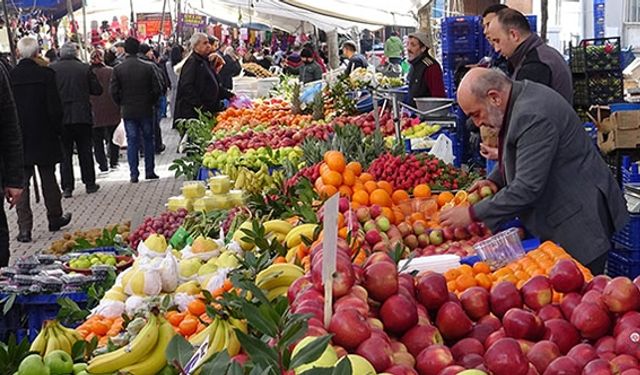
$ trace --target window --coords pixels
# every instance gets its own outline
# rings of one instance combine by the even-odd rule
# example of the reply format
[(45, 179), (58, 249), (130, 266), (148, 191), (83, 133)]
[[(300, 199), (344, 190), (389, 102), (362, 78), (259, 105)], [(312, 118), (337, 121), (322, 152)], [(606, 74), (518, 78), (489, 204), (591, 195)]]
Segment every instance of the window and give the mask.
[(626, 0), (625, 22), (630, 23), (640, 23), (640, 0)]

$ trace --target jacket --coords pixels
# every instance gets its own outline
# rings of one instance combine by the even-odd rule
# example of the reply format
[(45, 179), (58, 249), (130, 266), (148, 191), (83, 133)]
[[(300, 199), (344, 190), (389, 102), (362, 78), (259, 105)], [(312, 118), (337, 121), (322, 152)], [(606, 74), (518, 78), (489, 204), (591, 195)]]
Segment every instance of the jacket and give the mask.
[(559, 93), (571, 104), (573, 103), (573, 94), (572, 75), (569, 66), (562, 56), (558, 51), (544, 43), (544, 41), (536, 34), (532, 33), (524, 42), (517, 47), (513, 55), (508, 59), (509, 67), (512, 79), (522, 81), (526, 79), (543, 84), (553, 89)]
[(182, 68), (178, 84), (178, 89), (176, 97), (176, 107), (174, 117), (176, 119), (184, 119), (199, 118), (196, 109), (213, 114), (218, 113), (221, 109), (221, 105), (220, 88), (215, 73), (210, 66), (207, 58), (201, 56), (196, 53), (192, 53)]
[(13, 96), (8, 72), (4, 63), (0, 62), (0, 187), (22, 188), (24, 185), (24, 173), (23, 150), (22, 138), (15, 103)]
[(472, 216), (486, 223), (492, 230), (496, 230), (500, 224), (517, 216), (529, 231), (542, 240), (551, 240), (562, 246), (574, 257), (583, 264), (588, 264), (609, 250), (612, 233), (623, 228), (628, 218), (626, 202), (619, 186), (583, 127), (582, 123), (573, 108), (556, 92), (540, 84), (529, 81), (514, 82), (503, 127), (499, 136), (499, 166), (487, 177), (502, 188), (490, 199), (484, 200), (471, 207)]
[(410, 61), (411, 67), (407, 76), (407, 80), (409, 87), (410, 106), (415, 106), (415, 98), (430, 97), (445, 97), (445, 91), (443, 79), (443, 74), (440, 66), (437, 61), (430, 56), (428, 52), (426, 52)]
[(310, 82), (317, 81), (322, 79), (322, 70), (320, 66), (317, 62), (313, 61), (312, 63), (308, 64), (305, 63), (300, 69), (300, 75), (299, 77), (301, 82), (305, 84)]
[(90, 95), (102, 95), (103, 89), (94, 73), (91, 70), (89, 65), (82, 62), (76, 58), (62, 58), (49, 66), (56, 72), (56, 80), (58, 89), (63, 106), (63, 124), (93, 124), (92, 112), (90, 100)]
[(223, 87), (229, 90), (233, 90), (233, 77), (239, 75), (242, 69), (242, 68), (238, 60), (226, 54), (224, 57), (225, 64), (224, 65), (218, 74), (220, 79), (219, 83), (221, 87)]
[(149, 63), (142, 61), (134, 55), (128, 55), (124, 62), (118, 65), (114, 68), (110, 84), (111, 95), (115, 103), (121, 107), (121, 112), (123, 119), (141, 119), (152, 118), (154, 113), (154, 106), (161, 94), (161, 86), (154, 67)]
[(352, 72), (358, 68), (366, 68), (368, 67), (368, 63), (366, 59), (363, 55), (359, 54), (355, 54), (348, 60), (348, 64), (345, 73), (348, 77)]
[(404, 50), (404, 46), (402, 40), (396, 36), (392, 36), (386, 40), (384, 44), (384, 55), (388, 58), (401, 58)]
[(56, 82), (56, 73), (51, 68), (40, 66), (32, 59), (22, 59), (10, 73), (13, 93), (20, 121), (25, 165), (31, 166), (36, 165), (53, 165), (61, 162), (62, 158), (61, 140), (63, 112)]
[[(94, 127), (98, 127), (117, 126), (121, 120), (120, 109), (116, 103), (113, 100), (109, 92), (106, 88), (100, 96), (91, 96), (91, 102), (94, 113)], [(113, 68), (110, 67), (103, 64), (104, 65), (96, 65), (92, 66), (92, 70), (97, 77), (102, 87), (107, 88), (109, 87), (111, 78), (113, 73)]]

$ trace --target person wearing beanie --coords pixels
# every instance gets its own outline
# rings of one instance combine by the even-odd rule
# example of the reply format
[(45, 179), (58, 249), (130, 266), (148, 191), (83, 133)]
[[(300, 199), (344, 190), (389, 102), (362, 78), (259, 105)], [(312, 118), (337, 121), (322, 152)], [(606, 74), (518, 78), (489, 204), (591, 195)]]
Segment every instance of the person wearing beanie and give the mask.
[(96, 181), (93, 153), (93, 139), (92, 135), (93, 117), (90, 96), (100, 96), (104, 90), (100, 83), (88, 64), (84, 63), (78, 59), (79, 46), (75, 43), (66, 43), (59, 48), (60, 60), (53, 63), (49, 66), (56, 72), (57, 87), (63, 104), (63, 129), (62, 133), (63, 153), (63, 161), (61, 165), (61, 182), (64, 198), (71, 198), (75, 185), (75, 180), (72, 160), (74, 147), (77, 149), (81, 173), (81, 178), (88, 194), (94, 193), (100, 188)]
[[(109, 90), (103, 90), (102, 95), (91, 97), (91, 102), (94, 113), (93, 133), (94, 151), (96, 161), (98, 164), (101, 172), (106, 172), (110, 169), (117, 169), (119, 161), (119, 146), (112, 142), (114, 132), (121, 121), (120, 110), (109, 94)], [(105, 64), (104, 59), (104, 50), (96, 48), (90, 55), (91, 61), (91, 69), (97, 77), (101, 85), (105, 88), (109, 87), (113, 69)], [(107, 151), (105, 154), (105, 146)], [(109, 159), (107, 162), (107, 155)]]
[(357, 54), (357, 47), (355, 42), (349, 40), (342, 43), (342, 50), (343, 54), (348, 60), (348, 64), (345, 73), (348, 77), (355, 69), (360, 68), (367, 68), (368, 64), (366, 58), (361, 54)]
[(415, 98), (430, 97), (445, 97), (445, 90), (442, 70), (439, 64), (429, 53), (428, 42), (428, 38), (426, 32), (415, 32), (408, 35), (407, 52), (409, 62), (411, 66), (407, 76), (407, 80), (409, 87), (410, 105), (415, 107)]
[(319, 64), (315, 60), (313, 51), (306, 48), (301, 51), (301, 57), (303, 64), (300, 68), (300, 81), (304, 84), (322, 79), (322, 70)]
[(129, 166), (131, 183), (139, 183), (139, 150), (144, 141), (144, 147), (145, 171), (147, 180), (154, 180), (160, 178), (155, 173), (155, 162), (154, 125), (153, 121), (155, 106), (162, 93), (162, 85), (152, 65), (142, 60), (137, 56), (140, 51), (140, 44), (137, 39), (130, 37), (125, 42), (126, 57), (124, 61), (115, 67), (110, 82), (111, 95), (115, 103), (120, 106), (122, 117), (124, 121), (127, 137), (127, 155)]

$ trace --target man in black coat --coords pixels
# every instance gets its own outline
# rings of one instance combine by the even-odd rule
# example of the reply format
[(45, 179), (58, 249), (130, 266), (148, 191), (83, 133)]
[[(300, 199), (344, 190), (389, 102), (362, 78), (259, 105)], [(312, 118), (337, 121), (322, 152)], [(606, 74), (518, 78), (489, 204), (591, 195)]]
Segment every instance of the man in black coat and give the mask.
[(78, 59), (79, 46), (75, 43), (66, 43), (60, 49), (60, 60), (49, 66), (56, 72), (57, 86), (63, 106), (63, 130), (62, 134), (63, 152), (63, 160), (61, 168), (63, 194), (65, 198), (70, 198), (74, 189), (75, 181), (72, 162), (74, 143), (77, 148), (82, 180), (85, 185), (87, 194), (95, 193), (99, 188), (96, 182), (93, 154), (92, 149), (93, 143), (92, 132), (93, 120), (90, 99), (91, 95), (97, 96), (102, 94), (102, 87), (89, 65), (82, 62)]
[(139, 59), (137, 55), (140, 47), (139, 41), (130, 37), (125, 42), (125, 48), (127, 55), (124, 62), (115, 67), (110, 84), (111, 95), (115, 103), (120, 105), (127, 136), (127, 153), (130, 172), (130, 179), (132, 183), (138, 183), (139, 179), (138, 163), (139, 159), (139, 149), (143, 140), (144, 142), (145, 170), (147, 180), (158, 179), (154, 171), (155, 155), (153, 118), (154, 114), (154, 107), (161, 94), (161, 84), (152, 65)]
[(64, 215), (61, 202), (62, 196), (55, 174), (56, 165), (62, 161), (62, 149), (61, 145), (62, 127), (62, 106), (56, 83), (55, 73), (52, 69), (38, 65), (33, 59), (37, 57), (39, 53), (38, 41), (31, 37), (24, 37), (18, 43), (18, 52), (21, 58), (20, 62), (10, 73), (13, 93), (15, 100), (23, 136), (25, 188), (24, 193), (17, 205), (18, 223), (19, 229), (18, 242), (31, 242), (31, 233), (33, 226), (33, 216), (30, 204), (30, 194), (29, 190), (30, 180), (34, 173), (34, 166), (37, 166), (42, 186), (42, 190), (48, 218), (50, 231), (56, 231), (70, 222), (72, 216), (68, 213)]
[[(12, 93), (8, 73), (4, 63), (0, 61), (0, 186), (3, 190), (4, 196), (11, 208), (16, 205), (20, 198), (23, 191), (24, 182), (23, 175), (23, 160), (22, 139), (15, 104)], [(8, 264), (10, 256), (9, 243), (9, 233), (7, 219), (4, 210), (4, 204), (0, 204), (0, 268)]]

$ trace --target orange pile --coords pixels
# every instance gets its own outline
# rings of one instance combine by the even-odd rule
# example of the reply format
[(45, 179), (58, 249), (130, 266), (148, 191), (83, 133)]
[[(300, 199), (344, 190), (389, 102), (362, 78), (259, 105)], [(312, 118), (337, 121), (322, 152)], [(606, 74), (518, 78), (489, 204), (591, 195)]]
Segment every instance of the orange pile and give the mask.
[(467, 265), (463, 265), (455, 269), (447, 271), (444, 275), (447, 280), (447, 284), (450, 291), (460, 293), (472, 286), (480, 286), (490, 289), (494, 283), (505, 281), (511, 282), (519, 288), (532, 277), (538, 275), (548, 275), (558, 260), (565, 259), (573, 259), (579, 267), (587, 281), (591, 280), (593, 276), (589, 270), (574, 259), (563, 249), (552, 242), (548, 241), (541, 244), (539, 248), (528, 253), (522, 258), (507, 265), (493, 272), (489, 268), (484, 262), (474, 264), (473, 268)]
[(173, 310), (166, 313), (165, 317), (169, 323), (173, 326), (175, 332), (187, 338), (202, 331), (207, 326), (202, 322), (210, 323), (211, 321), (206, 312), (206, 305), (201, 299), (196, 299), (189, 303), (187, 311), (181, 312)]
[(225, 129), (234, 130), (239, 130), (245, 126), (270, 125), (268, 126), (281, 125), (286, 125), (289, 127), (301, 127), (311, 122), (313, 116), (309, 115), (294, 115), (291, 111), (290, 105), (283, 101), (272, 100), (254, 104), (254, 108), (241, 108), (243, 109), (230, 108), (221, 113), (217, 117), (217, 123), (213, 130), (214, 131)]
[(124, 320), (120, 316), (114, 319), (105, 317), (98, 315), (93, 315), (75, 329), (86, 341), (90, 341), (95, 337), (97, 337), (99, 346), (103, 346), (107, 344), (109, 338), (117, 336), (123, 329)]

